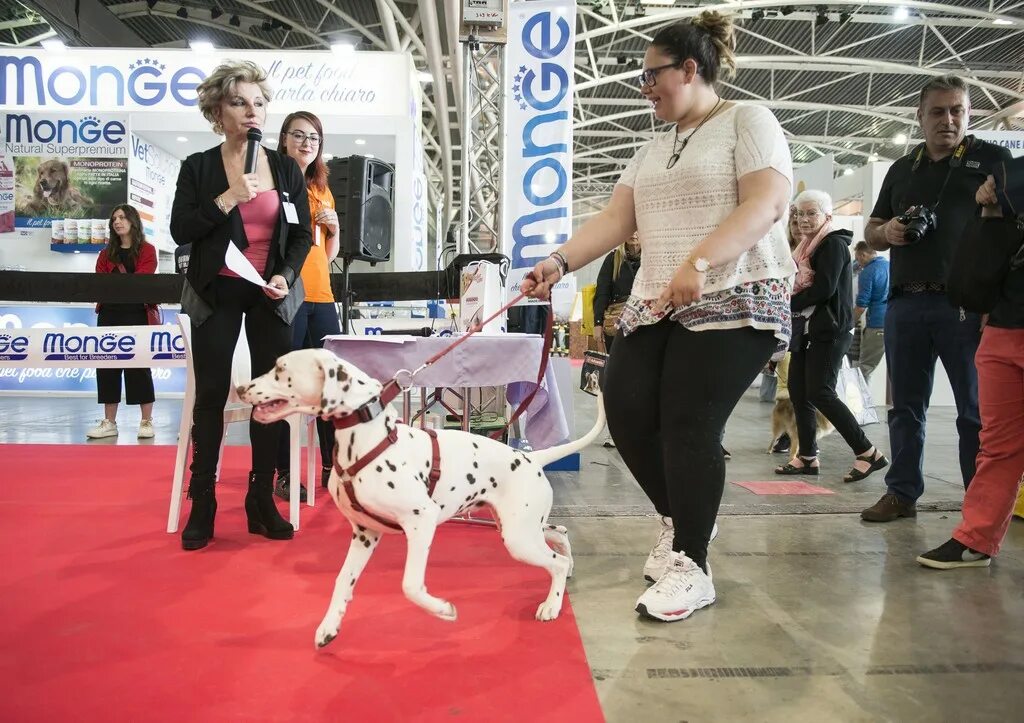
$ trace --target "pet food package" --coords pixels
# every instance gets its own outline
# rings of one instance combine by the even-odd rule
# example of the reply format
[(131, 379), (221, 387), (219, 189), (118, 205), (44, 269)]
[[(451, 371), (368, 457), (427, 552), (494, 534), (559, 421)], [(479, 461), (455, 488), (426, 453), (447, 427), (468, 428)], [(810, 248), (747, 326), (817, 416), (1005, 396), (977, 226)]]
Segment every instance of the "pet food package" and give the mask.
[(604, 370), (608, 357), (605, 353), (589, 350), (584, 353), (580, 386), (581, 390), (596, 397), (601, 386)]
[[(503, 294), (498, 265), (487, 262), (472, 262), (462, 269), (460, 288), (459, 322), (462, 329), (467, 331), (474, 325), (486, 319), (498, 311), (503, 304)], [(501, 334), (504, 330), (504, 318), (498, 317), (482, 328), (483, 334)]]
[(65, 244), (65, 227), (63, 219), (55, 219), (51, 221), (51, 244)]
[(6, 163), (3, 158), (0, 158), (0, 233), (9, 233), (15, 230), (15, 182), (14, 171)]
[(78, 219), (64, 219), (64, 243), (69, 244), (78, 244)]
[(92, 240), (92, 225), (90, 219), (79, 219), (77, 229), (77, 238), (79, 244), (90, 244)]
[(91, 237), (90, 242), (93, 244), (107, 244), (108, 226), (106, 219), (92, 219), (91, 224)]

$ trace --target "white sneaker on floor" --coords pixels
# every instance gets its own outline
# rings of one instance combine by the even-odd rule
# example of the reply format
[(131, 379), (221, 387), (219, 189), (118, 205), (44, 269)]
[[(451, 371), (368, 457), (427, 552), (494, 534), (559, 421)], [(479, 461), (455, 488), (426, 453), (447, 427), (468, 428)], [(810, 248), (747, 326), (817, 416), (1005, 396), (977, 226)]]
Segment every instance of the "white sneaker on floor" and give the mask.
[(98, 425), (86, 431), (87, 438), (92, 439), (97, 439), (110, 437), (114, 437), (118, 435), (118, 429), (116, 423), (105, 418), (100, 421)]
[[(645, 580), (652, 583), (660, 579), (668, 565), (674, 536), (674, 529), (671, 518), (659, 516), (662, 529), (655, 545), (652, 549), (645, 563), (643, 572)], [(718, 536), (719, 528), (715, 522), (709, 541), (709, 545)]]
[(667, 622), (683, 620), (687, 618), (695, 611), (713, 604), (717, 598), (711, 576), (706, 573), (683, 553), (670, 552), (670, 563), (662, 577), (638, 598), (635, 610), (644, 616)]
[(153, 438), (155, 433), (153, 428), (152, 419), (142, 419), (139, 428), (137, 436), (138, 439), (148, 439)]

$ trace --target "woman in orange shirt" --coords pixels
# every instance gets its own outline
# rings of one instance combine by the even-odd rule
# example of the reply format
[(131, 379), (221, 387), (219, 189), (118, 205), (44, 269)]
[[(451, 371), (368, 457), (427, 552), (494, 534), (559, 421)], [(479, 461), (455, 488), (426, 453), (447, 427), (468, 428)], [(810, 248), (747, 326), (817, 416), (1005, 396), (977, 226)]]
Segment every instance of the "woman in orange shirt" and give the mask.
[[(322, 347), (324, 336), (340, 333), (340, 324), (330, 282), (330, 263), (339, 253), (339, 225), (333, 196), (327, 185), (328, 172), (323, 159), (323, 132), (321, 120), (311, 112), (299, 111), (286, 116), (279, 137), (278, 150), (296, 160), (306, 179), (313, 238), (313, 244), (300, 272), (305, 292), (304, 301), (293, 322), (293, 350)], [(288, 430), (286, 425), (282, 423), (275, 492), (280, 497), (288, 499), (290, 490)], [(333, 425), (318, 418), (317, 427), (322, 463), (322, 485), (326, 486), (331, 470), (334, 439)], [(301, 491), (302, 502), (307, 498), (304, 487)]]

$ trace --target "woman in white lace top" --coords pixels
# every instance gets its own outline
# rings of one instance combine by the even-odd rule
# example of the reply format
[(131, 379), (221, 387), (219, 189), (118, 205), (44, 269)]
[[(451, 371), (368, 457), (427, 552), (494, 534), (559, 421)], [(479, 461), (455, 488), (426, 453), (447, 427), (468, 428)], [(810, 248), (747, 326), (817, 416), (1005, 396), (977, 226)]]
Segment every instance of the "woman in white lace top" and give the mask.
[(610, 432), (622, 456), (662, 519), (661, 534), (644, 567), (644, 576), (656, 583), (637, 600), (637, 612), (664, 621), (680, 620), (716, 600), (706, 554), (724, 487), (725, 470), (721, 441), (726, 422), (742, 395), (773, 354), (786, 350), (790, 333), (789, 283), (795, 270), (782, 221), (791, 192), (791, 156), (781, 128), (769, 109), (722, 100), (714, 87), (722, 65), (735, 69), (732, 19), (708, 10), (695, 19), (662, 28), (649, 46), (640, 78), (642, 95), (652, 103), (656, 118), (674, 125), (640, 148), (623, 173), (606, 208), (580, 228), (558, 251), (536, 266), (522, 289), (543, 299), (561, 275), (601, 257), (637, 229), (645, 254), (619, 325), (620, 335), (605, 371), (604, 392)]

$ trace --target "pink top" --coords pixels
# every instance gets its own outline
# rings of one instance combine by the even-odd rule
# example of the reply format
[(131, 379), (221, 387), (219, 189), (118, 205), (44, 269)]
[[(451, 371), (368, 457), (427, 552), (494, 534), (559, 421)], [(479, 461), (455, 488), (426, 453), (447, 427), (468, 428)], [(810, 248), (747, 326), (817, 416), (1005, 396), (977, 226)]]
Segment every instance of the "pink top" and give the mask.
[[(242, 253), (261, 275), (265, 274), (272, 240), (279, 216), (280, 202), (276, 189), (258, 192), (254, 200), (238, 205), (248, 243)], [(220, 270), (219, 275), (237, 277), (239, 276), (225, 266)]]

